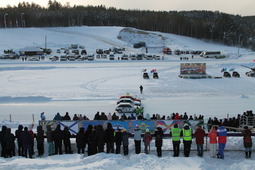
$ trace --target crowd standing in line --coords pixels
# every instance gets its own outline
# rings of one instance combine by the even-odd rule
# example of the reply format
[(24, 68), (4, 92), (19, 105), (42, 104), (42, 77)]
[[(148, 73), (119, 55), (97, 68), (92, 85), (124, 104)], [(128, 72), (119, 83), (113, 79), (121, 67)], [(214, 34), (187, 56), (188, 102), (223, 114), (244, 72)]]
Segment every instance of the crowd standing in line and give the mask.
[[(32, 158), (35, 153), (34, 138), (37, 142), (37, 152), (39, 157), (44, 155), (44, 135), (46, 134), (48, 149), (48, 156), (59, 154), (63, 154), (63, 147), (66, 154), (72, 154), (73, 152), (70, 138), (72, 137), (67, 126), (62, 131), (59, 123), (54, 131), (53, 131), (50, 125), (46, 126), (46, 131), (45, 133), (41, 125), (37, 126), (37, 132), (33, 133), (33, 123), (27, 127), (19, 125), (17, 130), (15, 132), (15, 136), (11, 133), (11, 129), (3, 126), (0, 132), (1, 152), (2, 157), (8, 158), (16, 155), (15, 150), (15, 141), (17, 138), (17, 155)], [(130, 133), (128, 133), (126, 129), (120, 129), (114, 130), (111, 123), (108, 123), (105, 130), (101, 124), (96, 126), (88, 125), (87, 130), (82, 127), (80, 128), (75, 140), (78, 154), (85, 154), (86, 149), (89, 156), (101, 152), (121, 154), (121, 147), (122, 145), (123, 155), (129, 155), (129, 139)], [(179, 157), (181, 139), (183, 139), (184, 150), (183, 151), (185, 157), (189, 157), (193, 138), (194, 136), (197, 147), (197, 153), (199, 157), (203, 157), (204, 138), (206, 134), (202, 127), (198, 125), (193, 135), (191, 127), (186, 123), (182, 129), (176, 123), (170, 131), (170, 135), (172, 140), (174, 157)], [(210, 149), (210, 157), (215, 158), (224, 159), (224, 151), (227, 141), (227, 130), (224, 126), (225, 121), (221, 121), (217, 122), (217, 118), (215, 118), (211, 125), (210, 132), (208, 133)], [(135, 154), (141, 154), (141, 140), (144, 144), (144, 152), (149, 155), (150, 148), (150, 144), (153, 139), (152, 135), (149, 129), (146, 129), (146, 133), (142, 136), (142, 132), (139, 125), (135, 125), (134, 134)], [(247, 126), (245, 126), (242, 132), (243, 138), (243, 143), (245, 150), (245, 158), (251, 158), (251, 153), (252, 143), (251, 132)], [(156, 151), (158, 157), (162, 157), (162, 150), (164, 134), (161, 127), (156, 127), (154, 134)], [(94, 119), (97, 120), (117, 120), (115, 112), (111, 117), (111, 114), (107, 115), (102, 112), (100, 116), (98, 111)], [(65, 116), (62, 116), (58, 112), (53, 120), (71, 120), (68, 112), (66, 112)], [(181, 119), (188, 119), (188, 116), (185, 112), (183, 116), (181, 116), (177, 113), (172, 115), (171, 119), (176, 120)], [(86, 116), (78, 115), (80, 116), (75, 115), (73, 119), (80, 118), (88, 120)], [(157, 115), (153, 115), (150, 119), (156, 119), (161, 118)], [(46, 120), (44, 113), (41, 113), (42, 120)], [(203, 119), (201, 115), (198, 118)], [(217, 151), (217, 143), (218, 145), (218, 154)], [(106, 152), (105, 149), (105, 144), (106, 146)]]

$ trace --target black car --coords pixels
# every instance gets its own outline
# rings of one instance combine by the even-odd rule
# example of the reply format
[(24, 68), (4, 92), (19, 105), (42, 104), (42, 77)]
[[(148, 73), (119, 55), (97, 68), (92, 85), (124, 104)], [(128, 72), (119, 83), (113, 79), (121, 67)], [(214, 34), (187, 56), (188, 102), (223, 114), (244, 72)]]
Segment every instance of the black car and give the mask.
[(146, 45), (146, 43), (144, 42), (137, 42), (139, 43), (135, 43), (133, 47), (135, 48), (139, 48), (147, 46)]

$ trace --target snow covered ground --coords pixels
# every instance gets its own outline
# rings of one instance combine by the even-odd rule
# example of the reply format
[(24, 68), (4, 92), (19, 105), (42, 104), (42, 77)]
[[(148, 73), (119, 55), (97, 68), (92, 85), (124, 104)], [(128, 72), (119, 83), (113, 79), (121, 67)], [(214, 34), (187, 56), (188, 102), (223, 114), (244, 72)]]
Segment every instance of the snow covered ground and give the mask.
[[(238, 48), (209, 43), (195, 39), (166, 33), (138, 31), (132, 28), (124, 29), (120, 27), (69, 27), (67, 28), (44, 28), (0, 29), (0, 52), (7, 49), (13, 49), (17, 51), (25, 47), (36, 46), (45, 47), (45, 35), (47, 39), (47, 47), (52, 49), (55, 55), (58, 48), (67, 47), (73, 44), (83, 45), (89, 53), (94, 53), (97, 48), (110, 48), (114, 46), (126, 47), (126, 54), (145, 52), (145, 49), (132, 49), (133, 43), (141, 41), (145, 41), (148, 46), (149, 53), (158, 53), (162, 56), (161, 52), (162, 46), (168, 46), (173, 50), (179, 49), (183, 50), (220, 51), (230, 57), (223, 59), (206, 59), (195, 55), (193, 60), (190, 53), (181, 57), (189, 57), (189, 60), (180, 60), (180, 56), (173, 55), (164, 56), (164, 60), (154, 61), (123, 61), (104, 59), (97, 59), (93, 61), (82, 61), (52, 62), (47, 58), (43, 61), (36, 62), (17, 60), (13, 61), (7, 60), (0, 60), (0, 104), (1, 124), (14, 128), (20, 123), (27, 124), (32, 122), (33, 113), (37, 124), (40, 113), (44, 111), (47, 119), (52, 119), (57, 112), (63, 115), (67, 112), (72, 116), (76, 113), (83, 114), (92, 119), (97, 111), (108, 113), (113, 113), (118, 97), (128, 92), (140, 98), (145, 108), (145, 113), (165, 115), (167, 116), (174, 112), (182, 113), (187, 112), (189, 116), (203, 114), (207, 118), (217, 116), (218, 118), (231, 117), (241, 114), (247, 110), (255, 110), (255, 79), (244, 75), (249, 69), (240, 65), (255, 67), (255, 53), (248, 50), (240, 48), (240, 57), (237, 56)], [(134, 145), (130, 145), (131, 152), (130, 156), (100, 154), (85, 158), (76, 154), (37, 158), (32, 160), (19, 157), (7, 159), (0, 158), (0, 169), (65, 169), (69, 168), (76, 169), (161, 169), (184, 169), (188, 168), (197, 169), (253, 169), (252, 160), (244, 160), (242, 151), (227, 151), (225, 160), (212, 159), (206, 152), (204, 158), (197, 157), (195, 150), (189, 158), (173, 158), (171, 151), (164, 151), (162, 158), (157, 158), (154, 150), (150, 155), (134, 155)], [(180, 63), (206, 63), (207, 74), (214, 76), (222, 76), (221, 68), (233, 68), (240, 73), (241, 78), (203, 79), (182, 79), (178, 77), (180, 70)], [(159, 79), (152, 79), (146, 80), (142, 78), (142, 69), (152, 70), (156, 68), (159, 74)], [(234, 138), (229, 141), (229, 150), (242, 148), (242, 138)], [(139, 88), (142, 84), (144, 88), (144, 94), (139, 94)], [(170, 141), (164, 143), (164, 149), (169, 149)], [(8, 122), (11, 116), (13, 122)], [(196, 147), (193, 141), (193, 150)]]

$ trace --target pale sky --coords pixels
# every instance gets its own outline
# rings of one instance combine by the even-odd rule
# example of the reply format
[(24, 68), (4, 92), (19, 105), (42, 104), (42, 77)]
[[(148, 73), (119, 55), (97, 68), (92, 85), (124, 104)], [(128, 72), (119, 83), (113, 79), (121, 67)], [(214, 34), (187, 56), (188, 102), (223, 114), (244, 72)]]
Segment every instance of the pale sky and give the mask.
[[(107, 7), (114, 7), (124, 9), (138, 9), (143, 10), (166, 11), (180, 11), (201, 10), (218, 11), (230, 14), (245, 16), (255, 16), (255, 0), (56, 0), (63, 5), (70, 1), (70, 6), (77, 5), (81, 5), (85, 6), (90, 5), (104, 5)], [(33, 2), (42, 6), (47, 7), (48, 0), (0, 0), (0, 7), (6, 7), (8, 4), (12, 6), (15, 5), (17, 6), (19, 2), (23, 2), (24, 1), (29, 3)]]

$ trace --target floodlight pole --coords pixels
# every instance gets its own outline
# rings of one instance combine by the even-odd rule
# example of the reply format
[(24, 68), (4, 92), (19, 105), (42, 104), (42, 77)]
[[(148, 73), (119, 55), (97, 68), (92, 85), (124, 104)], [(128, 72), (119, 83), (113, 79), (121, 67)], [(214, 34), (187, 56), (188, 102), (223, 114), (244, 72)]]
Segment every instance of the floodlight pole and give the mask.
[(239, 56), (239, 51), (240, 45), (240, 41), (242, 34), (239, 35), (238, 44), (238, 58)]
[(4, 16), (4, 20), (5, 28), (7, 28), (6, 17), (8, 14), (9, 13), (5, 13)]
[(24, 27), (24, 23), (23, 18), (24, 13), (21, 13), (21, 27)]

